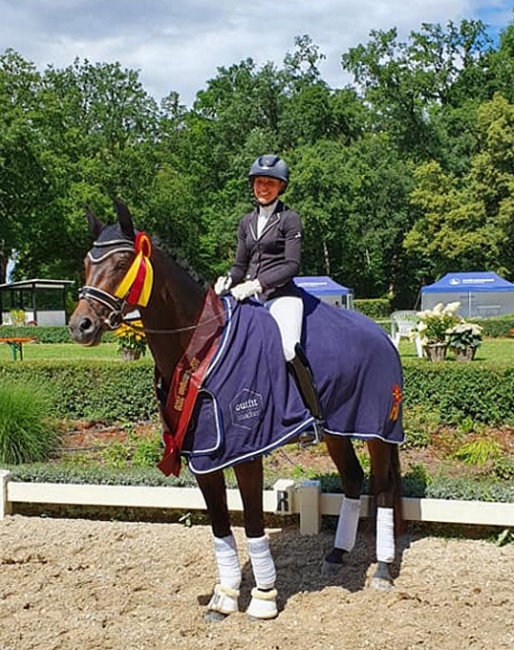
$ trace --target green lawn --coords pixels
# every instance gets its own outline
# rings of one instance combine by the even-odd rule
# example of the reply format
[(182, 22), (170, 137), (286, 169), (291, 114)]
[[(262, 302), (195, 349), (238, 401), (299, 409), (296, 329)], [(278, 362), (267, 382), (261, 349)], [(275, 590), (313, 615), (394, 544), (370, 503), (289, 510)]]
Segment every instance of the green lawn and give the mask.
[[(83, 359), (81, 360), (95, 359), (112, 360), (121, 359), (117, 350), (117, 343), (103, 343), (96, 347), (88, 348), (72, 343), (56, 344), (28, 343), (23, 345), (23, 356), (25, 361), (40, 360), (56, 360)], [(0, 345), (0, 362), (14, 359), (9, 345), (4, 343)]]
[[(56, 344), (26, 343), (23, 347), (24, 360), (63, 359), (94, 359), (121, 360), (117, 350), (117, 343), (102, 343), (98, 346), (93, 348), (86, 348), (74, 343)], [(477, 353), (476, 361), (514, 364), (514, 339), (503, 338), (505, 339), (488, 339), (483, 342)], [(403, 359), (417, 359), (415, 344), (403, 339), (400, 344), (400, 353)], [(0, 344), (0, 362), (13, 360), (11, 349), (7, 344)], [(149, 353), (140, 361), (151, 360)], [(448, 353), (448, 360), (453, 360), (452, 353)]]

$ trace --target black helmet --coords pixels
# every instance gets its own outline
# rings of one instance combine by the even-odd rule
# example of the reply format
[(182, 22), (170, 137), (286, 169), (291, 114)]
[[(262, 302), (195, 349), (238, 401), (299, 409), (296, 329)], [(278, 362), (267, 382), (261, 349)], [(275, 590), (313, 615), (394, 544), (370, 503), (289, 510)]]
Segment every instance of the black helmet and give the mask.
[(261, 156), (255, 160), (250, 169), (248, 176), (251, 181), (256, 177), (261, 176), (265, 176), (274, 178), (283, 181), (287, 187), (289, 176), (289, 171), (285, 162), (277, 155), (270, 154)]

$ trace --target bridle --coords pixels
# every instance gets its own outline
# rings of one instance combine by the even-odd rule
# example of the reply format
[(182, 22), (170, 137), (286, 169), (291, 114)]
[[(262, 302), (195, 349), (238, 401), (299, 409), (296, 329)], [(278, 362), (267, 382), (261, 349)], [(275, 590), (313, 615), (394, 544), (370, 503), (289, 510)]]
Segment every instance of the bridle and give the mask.
[[(201, 325), (199, 324), (179, 328), (163, 330), (150, 329), (136, 325), (124, 316), (124, 311), (128, 304), (127, 298), (129, 294), (129, 290), (120, 298), (102, 289), (90, 285), (86, 285), (79, 289), (79, 300), (83, 299), (87, 302), (100, 321), (111, 330), (117, 330), (123, 323), (138, 332), (154, 334), (175, 334), (195, 330)], [(98, 264), (113, 255), (126, 252), (134, 253), (134, 246), (125, 239), (116, 239), (107, 241), (95, 241), (87, 256), (92, 264)], [(106, 317), (97, 310), (96, 302), (110, 309)], [(111, 249), (96, 257), (91, 253), (94, 248), (105, 249), (109, 247)], [(217, 317), (202, 322), (201, 327), (215, 321)]]
[[(128, 324), (131, 323), (124, 318), (124, 311), (127, 305), (127, 300), (128, 292), (121, 298), (116, 297), (110, 293), (96, 287), (85, 285), (79, 291), (79, 299), (86, 300), (97, 316), (110, 330), (117, 330), (124, 322)], [(96, 240), (93, 244), (93, 248), (112, 248), (101, 255), (95, 258), (90, 250), (87, 255), (92, 264), (98, 264), (114, 254), (128, 252), (134, 253), (134, 247), (128, 243), (126, 239), (118, 239), (102, 242)], [(96, 308), (95, 301), (111, 310), (107, 316), (102, 315)]]

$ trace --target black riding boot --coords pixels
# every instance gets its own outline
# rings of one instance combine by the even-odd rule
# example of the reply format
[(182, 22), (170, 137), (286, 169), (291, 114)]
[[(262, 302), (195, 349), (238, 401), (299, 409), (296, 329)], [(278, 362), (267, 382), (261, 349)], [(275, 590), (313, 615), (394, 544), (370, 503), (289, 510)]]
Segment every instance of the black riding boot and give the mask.
[(297, 344), (295, 349), (296, 353), (295, 357), (287, 364), (291, 370), (299, 391), (304, 403), (311, 413), (314, 418), (313, 430), (307, 430), (300, 434), (299, 439), (300, 443), (305, 446), (318, 443), (322, 440), (324, 431), (322, 410), (314, 379), (310, 365), (301, 346)]

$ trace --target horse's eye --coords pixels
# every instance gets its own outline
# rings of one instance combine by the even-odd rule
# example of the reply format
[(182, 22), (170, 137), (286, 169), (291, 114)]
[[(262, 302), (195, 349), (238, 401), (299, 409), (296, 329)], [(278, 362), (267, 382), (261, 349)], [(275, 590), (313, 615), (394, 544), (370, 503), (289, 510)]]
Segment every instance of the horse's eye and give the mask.
[(115, 271), (125, 271), (128, 269), (129, 265), (129, 260), (126, 258), (121, 258), (116, 261), (115, 266)]

